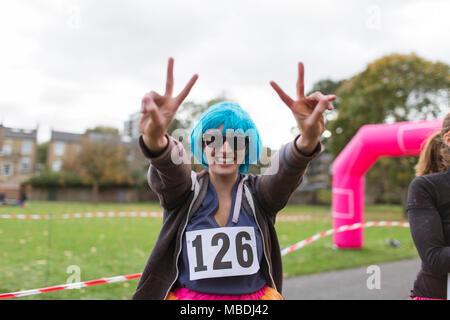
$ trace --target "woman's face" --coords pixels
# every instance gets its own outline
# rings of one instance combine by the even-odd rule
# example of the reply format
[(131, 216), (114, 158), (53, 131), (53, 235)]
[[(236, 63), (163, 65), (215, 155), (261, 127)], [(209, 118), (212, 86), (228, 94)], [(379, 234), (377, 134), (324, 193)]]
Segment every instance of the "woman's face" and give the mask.
[[(218, 175), (234, 175), (238, 170), (240, 165), (245, 161), (246, 149), (247, 148), (243, 147), (234, 148), (234, 151), (233, 148), (226, 140), (225, 143), (220, 142), (218, 143), (204, 144), (204, 150), (207, 160), (209, 167), (209, 172)], [(223, 124), (218, 127), (216, 133), (219, 132), (221, 133), (223, 128)], [(239, 142), (237, 145), (241, 145)]]

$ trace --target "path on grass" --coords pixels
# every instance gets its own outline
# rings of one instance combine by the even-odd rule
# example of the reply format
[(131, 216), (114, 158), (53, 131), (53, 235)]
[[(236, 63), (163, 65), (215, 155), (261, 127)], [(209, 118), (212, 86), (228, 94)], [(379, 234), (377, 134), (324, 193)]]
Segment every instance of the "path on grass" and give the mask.
[(412, 289), (413, 283), (420, 268), (420, 259), (414, 259), (378, 264), (376, 265), (380, 267), (380, 289), (375, 289), (369, 290), (367, 287), (367, 280), (374, 272), (367, 273), (367, 266), (363, 267), (302, 276), (284, 279), (283, 284), (283, 296), (289, 300), (323, 300), (327, 299), (338, 300), (354, 299), (355, 300), (380, 300), (384, 299), (393, 300), (405, 300), (409, 299), (410, 290)]

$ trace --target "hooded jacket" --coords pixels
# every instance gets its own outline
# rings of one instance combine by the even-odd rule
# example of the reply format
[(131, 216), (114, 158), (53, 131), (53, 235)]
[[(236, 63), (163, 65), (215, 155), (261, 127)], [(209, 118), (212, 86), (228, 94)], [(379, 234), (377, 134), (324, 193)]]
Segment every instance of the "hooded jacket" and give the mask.
[[(178, 263), (182, 247), (182, 237), (189, 219), (200, 206), (206, 195), (209, 179), (208, 171), (204, 170), (198, 174), (192, 171), (189, 157), (180, 142), (166, 134), (169, 143), (163, 151), (157, 155), (153, 154), (145, 145), (141, 136), (139, 140), (139, 146), (144, 156), (150, 161), (150, 165), (147, 176), (150, 188), (156, 193), (163, 208), (163, 222), (161, 230), (143, 271), (132, 299), (165, 299), (178, 279), (179, 274)], [(300, 134), (294, 140), (286, 144), (272, 156), (269, 168), (264, 174), (257, 175), (251, 174), (241, 174), (243, 186), (241, 205), (254, 216), (263, 239), (264, 258), (261, 268), (268, 285), (282, 293), (282, 264), (279, 243), (274, 225), (277, 213), (286, 205), (290, 196), (299, 186), (310, 161), (318, 156), (322, 147), (320, 141), (311, 155), (305, 155), (294, 145)]]

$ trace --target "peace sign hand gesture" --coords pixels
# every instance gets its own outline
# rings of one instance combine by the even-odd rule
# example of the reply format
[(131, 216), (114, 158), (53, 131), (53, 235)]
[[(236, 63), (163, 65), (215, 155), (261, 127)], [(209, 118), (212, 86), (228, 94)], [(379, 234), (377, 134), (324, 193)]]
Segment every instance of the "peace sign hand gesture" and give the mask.
[(198, 78), (197, 73), (192, 77), (185, 87), (176, 97), (172, 97), (173, 86), (174, 82), (173, 77), (173, 69), (174, 59), (169, 57), (167, 71), (166, 90), (164, 95), (160, 95), (154, 91), (149, 92), (143, 97), (141, 110), (142, 114), (139, 125), (139, 130), (143, 137), (144, 142), (150, 150), (156, 152), (164, 149), (168, 142), (165, 136), (167, 130), (174, 119), (176, 112), (189, 93)]
[(306, 153), (311, 153), (314, 149), (319, 141), (322, 134), (325, 129), (324, 115), (325, 110), (333, 110), (334, 108), (331, 102), (336, 99), (336, 95), (325, 95), (318, 91), (308, 96), (304, 96), (304, 68), (303, 63), (299, 62), (298, 66), (297, 95), (297, 101), (290, 98), (273, 80), (269, 83), (278, 94), (282, 100), (291, 110), (297, 122), (299, 128), (302, 134), (298, 142), (297, 146)]

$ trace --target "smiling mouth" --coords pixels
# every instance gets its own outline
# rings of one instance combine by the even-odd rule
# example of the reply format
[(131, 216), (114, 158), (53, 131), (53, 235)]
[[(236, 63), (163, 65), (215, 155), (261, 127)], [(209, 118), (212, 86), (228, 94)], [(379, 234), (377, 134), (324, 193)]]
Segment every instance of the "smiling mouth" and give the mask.
[(222, 158), (224, 157), (216, 158), (218, 157), (214, 158), (216, 164), (233, 164), (235, 163), (235, 159), (234, 157), (230, 157)]

